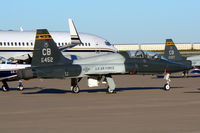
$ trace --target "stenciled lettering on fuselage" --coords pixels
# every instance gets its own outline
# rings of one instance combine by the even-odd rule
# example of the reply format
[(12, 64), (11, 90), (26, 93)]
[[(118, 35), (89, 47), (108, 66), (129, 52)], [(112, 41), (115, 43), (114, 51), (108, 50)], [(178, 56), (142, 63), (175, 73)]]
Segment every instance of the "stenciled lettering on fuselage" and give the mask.
[(54, 59), (51, 55), (52, 55), (51, 49), (49, 47), (48, 49), (48, 44), (47, 42), (44, 46), (43, 50), (42, 48), (42, 53), (43, 57), (41, 57), (41, 63), (52, 63)]
[(110, 70), (114, 70), (114, 66), (97, 66), (96, 68), (95, 66), (95, 71)]

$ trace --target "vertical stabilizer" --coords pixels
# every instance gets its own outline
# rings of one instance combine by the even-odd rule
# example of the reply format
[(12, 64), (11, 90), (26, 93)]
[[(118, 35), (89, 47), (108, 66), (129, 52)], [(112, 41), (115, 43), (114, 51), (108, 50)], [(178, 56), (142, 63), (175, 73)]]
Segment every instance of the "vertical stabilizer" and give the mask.
[(177, 61), (183, 60), (184, 58), (180, 53), (174, 43), (172, 39), (166, 39), (165, 47), (164, 56), (166, 58), (170, 60)]
[(32, 67), (48, 66), (51, 65), (59, 65), (72, 63), (72, 61), (64, 57), (60, 51), (59, 50), (56, 44), (49, 33), (46, 29), (38, 29), (36, 33), (35, 43), (34, 50), (33, 54), (32, 63), (31, 62)]
[(71, 42), (71, 44), (75, 45), (78, 44), (82, 44), (81, 40), (80, 39), (79, 35), (74, 24), (73, 20), (72, 19), (68, 19), (70, 32)]

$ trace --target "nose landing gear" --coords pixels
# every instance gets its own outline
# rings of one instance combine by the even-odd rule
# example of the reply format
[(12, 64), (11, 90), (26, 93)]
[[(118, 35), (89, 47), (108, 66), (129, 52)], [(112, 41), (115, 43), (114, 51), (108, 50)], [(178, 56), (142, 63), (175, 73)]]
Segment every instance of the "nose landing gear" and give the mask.
[(167, 91), (169, 91), (171, 87), (170, 86), (170, 80), (171, 82), (170, 78), (170, 74), (168, 72), (164, 77), (164, 79), (168, 82), (164, 85), (164, 89)]

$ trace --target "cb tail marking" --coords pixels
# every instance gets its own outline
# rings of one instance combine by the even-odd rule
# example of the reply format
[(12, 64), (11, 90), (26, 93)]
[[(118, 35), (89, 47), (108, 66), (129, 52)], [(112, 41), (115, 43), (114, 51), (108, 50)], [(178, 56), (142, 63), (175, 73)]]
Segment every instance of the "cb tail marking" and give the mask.
[(32, 61), (31, 65), (34, 67), (47, 66), (52, 65), (56, 65), (71, 64), (72, 62), (72, 61), (64, 57), (58, 48), (55, 42), (52, 38), (48, 31), (45, 29), (38, 29), (36, 33), (35, 45), (34, 48)]

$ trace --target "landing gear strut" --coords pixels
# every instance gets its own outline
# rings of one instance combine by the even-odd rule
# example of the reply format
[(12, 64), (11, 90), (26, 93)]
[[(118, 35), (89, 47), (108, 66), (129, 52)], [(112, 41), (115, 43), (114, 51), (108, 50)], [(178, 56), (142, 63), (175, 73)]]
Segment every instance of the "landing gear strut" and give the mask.
[(23, 84), (21, 80), (19, 80), (19, 84), (18, 89), (20, 91), (22, 91), (24, 88)]
[(183, 73), (183, 77), (186, 78), (188, 77), (188, 71), (184, 71)]
[(164, 79), (168, 82), (164, 85), (164, 89), (167, 91), (171, 90), (170, 89), (170, 80), (171, 82), (170, 78), (170, 74), (168, 72), (164, 77)]
[(71, 81), (71, 89), (73, 93), (79, 93), (80, 91), (80, 89), (78, 85), (78, 82), (80, 82), (81, 78), (77, 79), (78, 78), (72, 78)]
[(106, 75), (105, 77), (108, 84), (107, 92), (110, 94), (115, 93), (117, 93), (113, 90), (115, 90), (115, 84), (113, 79), (111, 75)]
[(6, 81), (4, 80), (1, 82), (3, 83), (2, 88), (3, 91), (5, 92), (9, 90), (9, 87)]

